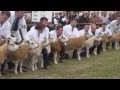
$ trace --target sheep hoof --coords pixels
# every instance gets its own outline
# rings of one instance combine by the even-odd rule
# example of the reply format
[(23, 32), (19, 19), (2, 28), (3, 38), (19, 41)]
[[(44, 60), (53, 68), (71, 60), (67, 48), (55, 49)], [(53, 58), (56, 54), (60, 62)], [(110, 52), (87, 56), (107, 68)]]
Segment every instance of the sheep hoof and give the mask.
[(36, 70), (31, 70), (34, 71)]
[(58, 62), (53, 62), (56, 64), (58, 64)]
[(23, 71), (20, 71), (20, 73), (23, 73)]
[(105, 52), (107, 50), (102, 50)]
[(19, 73), (15, 72), (16, 75)]
[(32, 71), (35, 71), (34, 67), (33, 69), (32, 67)]
[(86, 57), (88, 58), (92, 57), (90, 56), (90, 55)]
[(79, 61), (81, 61), (81, 58), (78, 58)]
[(89, 58), (89, 56), (86, 57)]
[(87, 54), (87, 58), (90, 58), (92, 56), (88, 55)]
[(97, 55), (96, 51), (94, 54), (95, 55)]
[(35, 70), (38, 70), (37, 66), (36, 68), (35, 66)]

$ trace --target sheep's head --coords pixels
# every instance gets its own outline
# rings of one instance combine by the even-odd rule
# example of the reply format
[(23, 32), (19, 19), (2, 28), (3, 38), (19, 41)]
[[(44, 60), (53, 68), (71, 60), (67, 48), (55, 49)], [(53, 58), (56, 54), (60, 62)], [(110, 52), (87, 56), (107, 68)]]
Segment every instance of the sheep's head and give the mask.
[(98, 36), (95, 36), (95, 40), (98, 41), (102, 41), (102, 37)]
[(49, 45), (50, 43), (50, 41), (46, 38), (44, 38), (44, 41), (42, 41), (43, 46), (45, 47)]
[(106, 43), (108, 43), (110, 40), (110, 38), (106, 32), (102, 38), (102, 41)]
[(7, 50), (10, 51), (15, 51), (19, 49), (19, 45), (17, 45), (9, 40), (7, 42), (8, 46), (7, 44)]
[(53, 37), (49, 37), (49, 39), (50, 43), (54, 43), (57, 42), (57, 38)]
[(28, 40), (24, 42), (28, 43), (29, 46), (31, 50), (39, 47), (39, 44), (33, 41), (28, 41)]
[(5, 36), (1, 36), (1, 40), (9, 40), (10, 42), (17, 43), (18, 41), (18, 39), (14, 37), (10, 37), (8, 38)]
[(104, 34), (100, 32), (98, 35), (99, 37), (103, 37), (104, 35)]
[(93, 37), (93, 35), (91, 35), (88, 33), (85, 34), (86, 39), (90, 39), (89, 38)]
[(61, 42), (65, 43), (69, 41), (69, 38), (65, 37), (67, 36), (61, 35), (59, 39), (61, 40)]
[(9, 42), (17, 43), (18, 41), (18, 39), (14, 37), (10, 37), (7, 39), (11, 41)]
[(109, 37), (111, 37), (111, 34), (109, 32), (104, 34), (107, 35)]

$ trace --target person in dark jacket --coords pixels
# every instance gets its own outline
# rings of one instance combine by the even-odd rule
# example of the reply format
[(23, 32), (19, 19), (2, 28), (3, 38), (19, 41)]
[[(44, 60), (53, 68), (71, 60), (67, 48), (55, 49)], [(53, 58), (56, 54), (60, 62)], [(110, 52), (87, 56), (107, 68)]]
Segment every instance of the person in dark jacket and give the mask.
[(67, 25), (68, 23), (69, 25), (69, 20), (67, 14), (67, 12), (65, 11), (63, 11), (63, 16), (60, 17), (60, 24), (63, 26)]
[(83, 29), (85, 24), (81, 24), (84, 23), (89, 23), (89, 17), (87, 15), (87, 11), (83, 11), (81, 16), (79, 17), (78, 22), (78, 23), (82, 23), (79, 25), (79, 30), (82, 30)]

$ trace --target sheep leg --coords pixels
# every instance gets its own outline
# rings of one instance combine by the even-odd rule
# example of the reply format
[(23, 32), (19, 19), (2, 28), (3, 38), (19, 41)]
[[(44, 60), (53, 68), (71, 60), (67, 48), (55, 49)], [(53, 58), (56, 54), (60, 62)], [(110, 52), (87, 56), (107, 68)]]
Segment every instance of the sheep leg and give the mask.
[(14, 69), (15, 74), (18, 74), (17, 71), (19, 61), (15, 61), (15, 71)]
[(22, 68), (23, 61), (20, 61), (20, 72), (23, 73)]
[(119, 44), (119, 40), (117, 43), (117, 48), (120, 49)]
[(37, 65), (37, 63), (38, 59), (36, 58), (35, 62), (34, 66), (35, 64), (35, 70), (38, 70)]
[(97, 47), (96, 47), (93, 52), (94, 52), (94, 55), (97, 55)]
[(82, 50), (81, 48), (77, 50), (78, 61), (79, 60), (81, 60), (80, 54)]
[(71, 60), (72, 59), (73, 53), (74, 50), (70, 50), (69, 52), (69, 56)]
[(89, 48), (86, 48), (86, 50), (87, 58), (91, 57), (89, 53)]
[(54, 62), (56, 65), (57, 63), (58, 65), (57, 58), (58, 53), (56, 51), (54, 54)]
[(42, 58), (41, 61), (41, 67), (43, 68), (44, 67), (43, 64), (44, 62)]
[(35, 66), (34, 68), (35, 61), (34, 57), (33, 59), (32, 57), (32, 71), (35, 71)]
[(105, 50), (106, 52), (106, 43), (103, 43), (102, 47), (104, 52)]
[(115, 41), (115, 49), (118, 50), (118, 41)]

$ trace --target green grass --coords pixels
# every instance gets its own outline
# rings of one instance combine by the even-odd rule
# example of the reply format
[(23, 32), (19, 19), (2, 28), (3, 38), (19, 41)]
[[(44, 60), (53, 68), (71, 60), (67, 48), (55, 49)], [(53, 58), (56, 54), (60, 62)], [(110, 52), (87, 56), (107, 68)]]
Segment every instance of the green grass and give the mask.
[(2, 79), (120, 79), (120, 50), (118, 51), (110, 49), (108, 51), (100, 53), (102, 54), (100, 55), (96, 55), (98, 56), (92, 55), (92, 57), (88, 59), (89, 58), (82, 57), (82, 61), (78, 61), (77, 59), (68, 60), (64, 60), (64, 63), (60, 63), (51, 67), (49, 67), (49, 70), (44, 70), (40, 68), (39, 64), (38, 63), (39, 70), (34, 72), (30, 70), (27, 72), (22, 73), (24, 74), (18, 73), (20, 74), (16, 75), (12, 72), (4, 72), (7, 74), (4, 76), (0, 77)]

